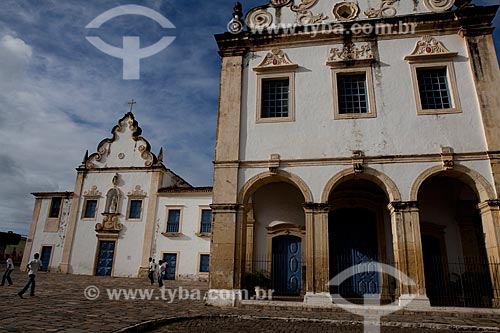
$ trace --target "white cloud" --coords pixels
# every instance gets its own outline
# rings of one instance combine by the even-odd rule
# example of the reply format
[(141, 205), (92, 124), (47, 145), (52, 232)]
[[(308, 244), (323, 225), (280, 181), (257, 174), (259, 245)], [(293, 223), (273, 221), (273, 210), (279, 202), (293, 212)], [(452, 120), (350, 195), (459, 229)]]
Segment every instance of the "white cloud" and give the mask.
[(9, 35), (4, 35), (0, 41), (0, 48), (11, 52), (14, 56), (27, 59), (31, 58), (32, 54), (32, 47), (26, 44), (22, 39)]

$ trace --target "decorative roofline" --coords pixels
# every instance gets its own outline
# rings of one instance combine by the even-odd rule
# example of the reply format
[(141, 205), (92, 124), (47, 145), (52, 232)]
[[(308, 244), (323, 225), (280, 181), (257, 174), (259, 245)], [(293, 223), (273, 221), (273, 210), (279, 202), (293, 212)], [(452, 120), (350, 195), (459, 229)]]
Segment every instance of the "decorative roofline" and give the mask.
[[(139, 149), (141, 152), (141, 156), (145, 161), (145, 167), (151, 167), (158, 163), (158, 159), (151, 151), (151, 147), (148, 141), (140, 135), (142, 134), (142, 129), (138, 125), (138, 123), (135, 119), (133, 113), (129, 111), (119, 120), (117, 125), (115, 125), (111, 131), (114, 137), (104, 139), (99, 143), (97, 148), (97, 152), (92, 154), (86, 158), (85, 165), (86, 169), (95, 169), (94, 161), (100, 161), (102, 157), (107, 151), (105, 145), (110, 144), (116, 141), (117, 137), (117, 132), (121, 131), (123, 127), (128, 125), (130, 130), (132, 131), (132, 137), (134, 141), (140, 141), (144, 142), (144, 146), (140, 146)], [(130, 119), (127, 124), (126, 119)]]

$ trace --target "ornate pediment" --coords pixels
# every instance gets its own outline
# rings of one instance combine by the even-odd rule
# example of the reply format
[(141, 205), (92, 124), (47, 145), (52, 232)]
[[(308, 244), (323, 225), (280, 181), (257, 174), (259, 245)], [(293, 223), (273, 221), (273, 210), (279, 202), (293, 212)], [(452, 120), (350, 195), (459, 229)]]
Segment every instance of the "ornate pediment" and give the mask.
[(136, 185), (134, 190), (128, 193), (127, 195), (130, 197), (146, 197), (147, 195), (147, 193), (142, 190), (140, 185)]
[(102, 193), (101, 192), (97, 190), (97, 186), (95, 185), (93, 185), (90, 190), (84, 192), (84, 197), (101, 197)]
[(335, 66), (342, 65), (347, 62), (357, 62), (361, 64), (369, 64), (375, 61), (372, 51), (369, 44), (367, 43), (359, 47), (352, 43), (348, 43), (342, 48), (333, 48), (330, 50), (330, 54), (327, 60), (327, 65), (334, 67)]
[(96, 152), (89, 156), (84, 158), (84, 166), (88, 169), (108, 168), (119, 167), (150, 167), (157, 163), (157, 158), (150, 150), (151, 148), (149, 142), (141, 136), (142, 131), (134, 117), (133, 112), (128, 112), (119, 120), (117, 125), (113, 127), (111, 133), (113, 134), (112, 138), (107, 138), (101, 141), (98, 146)]
[(294, 70), (299, 67), (297, 64), (293, 63), (283, 51), (277, 48), (275, 48), (268, 52), (261, 63), (256, 67), (252, 69), (257, 72), (278, 71), (284, 71)]
[(405, 57), (405, 60), (409, 60), (409, 61), (430, 59), (437, 58), (451, 58), (457, 55), (459, 52), (450, 52), (441, 42), (434, 38), (428, 35), (424, 35), (421, 40), (417, 42), (415, 47), (411, 54)]

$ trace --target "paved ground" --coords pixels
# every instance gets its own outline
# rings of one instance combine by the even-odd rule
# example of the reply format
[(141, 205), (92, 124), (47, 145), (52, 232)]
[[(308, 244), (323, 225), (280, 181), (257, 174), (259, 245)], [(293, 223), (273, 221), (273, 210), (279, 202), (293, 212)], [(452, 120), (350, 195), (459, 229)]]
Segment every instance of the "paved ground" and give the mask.
[[(204, 305), (203, 300), (191, 300), (179, 299), (178, 294), (172, 301), (171, 292), (181, 287), (185, 290), (181, 298), (197, 298), (207, 290), (207, 283), (166, 282), (167, 289), (162, 296), (158, 288), (152, 288), (145, 280), (139, 279), (66, 275), (39, 273), (37, 280), (37, 288), (36, 297), (32, 298), (26, 293), (26, 299), (20, 299), (16, 294), (22, 287), (27, 279), (27, 274), (15, 271), (13, 275), (14, 286), (0, 287), (0, 332), (111, 332), (121, 330), (147, 321), (161, 323), (162, 327), (158, 328), (158, 332), (230, 332), (234, 331), (253, 332), (305, 332), (361, 332), (361, 318), (337, 309), (305, 309), (296, 303), (281, 307), (274, 304), (263, 305), (247, 304), (239, 308), (217, 308)], [(487, 310), (455, 309), (448, 311), (433, 309), (432, 311), (420, 312), (403, 311), (383, 318), (384, 326), (381, 332), (421, 332), (425, 329), (454, 329), (454, 332), (470, 332), (476, 327), (489, 327), (491, 331), (500, 331), (500, 310)], [(149, 300), (142, 299), (126, 300), (124, 294), (120, 294), (120, 300), (110, 300), (106, 289), (113, 288), (139, 290), (149, 292)], [(97, 286), (101, 295), (94, 300), (90, 300), (85, 297), (84, 292), (88, 286)], [(88, 295), (95, 296), (95, 291), (91, 288)], [(201, 290), (199, 294), (193, 291), (197, 289)]]

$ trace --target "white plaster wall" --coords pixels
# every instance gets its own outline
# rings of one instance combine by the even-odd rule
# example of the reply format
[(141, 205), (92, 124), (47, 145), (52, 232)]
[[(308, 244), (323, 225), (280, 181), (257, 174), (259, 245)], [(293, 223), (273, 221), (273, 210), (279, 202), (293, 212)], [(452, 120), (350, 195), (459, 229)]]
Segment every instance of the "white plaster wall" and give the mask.
[(302, 206), (304, 199), (300, 191), (291, 185), (286, 183), (272, 183), (264, 186), (255, 192), (253, 197), (255, 225), (254, 236), (254, 259), (259, 260), (265, 260), (267, 253), (267, 227), (282, 223), (290, 223), (302, 226), (305, 226), (305, 214)]
[(252, 69), (262, 61), (268, 50), (249, 53), (244, 70), (241, 130), (241, 160), (268, 160), (271, 153), (279, 153), (283, 159), (337, 157), (350, 157), (353, 150), (363, 150), (366, 156), (439, 153), (441, 146), (452, 146), (457, 153), (486, 150), (485, 140), (469, 64), (463, 39), (457, 35), (436, 36), (451, 52), (458, 52), (458, 56), (454, 58), (454, 64), (462, 113), (442, 115), (417, 115), (409, 64), (403, 58), (412, 52), (419, 38), (409, 38), (378, 41), (378, 49), (373, 50), (378, 61), (373, 70), (377, 118), (333, 120), (333, 101), (332, 76), (330, 68), (325, 64), (331, 47), (342, 47), (342, 45), (325, 45), (282, 49), (292, 61), (300, 65), (295, 75), (295, 122), (256, 123), (257, 75)]
[(49, 264), (49, 270), (52, 272), (57, 272), (60, 261), (61, 261), (66, 229), (71, 203), (70, 199), (64, 198), (61, 209), (61, 213), (59, 221), (59, 230), (56, 232), (46, 232), (44, 229), (48, 216), (52, 198), (41, 199), (41, 204), (37, 222), (36, 230), (32, 242), (33, 242), (31, 252), (29, 255), (30, 261), (35, 253), (41, 253), (42, 246), (52, 246), (51, 260)]
[[(147, 208), (152, 191), (157, 189), (150, 189), (151, 181), (151, 171), (119, 171), (120, 179), (117, 187), (121, 192), (121, 198), (117, 208), (121, 214), (117, 220), (124, 226), (115, 247), (115, 256), (113, 276), (133, 277), (137, 276), (142, 256), (142, 247), (144, 240), (144, 231), (146, 220), (153, 217), (147, 217)], [(102, 194), (98, 204), (98, 209), (95, 220), (81, 220), (82, 215), (84, 196), (80, 201), (70, 266), (71, 264), (71, 273), (93, 275), (98, 243), (95, 230), (96, 223), (102, 223), (106, 200), (106, 194), (113, 186), (112, 181), (115, 171), (102, 171), (90, 172), (85, 179), (83, 187), (83, 194), (95, 185)], [(135, 190), (136, 185), (140, 185), (142, 190), (148, 194), (143, 201), (141, 221), (128, 221), (126, 217), (128, 205), (128, 193)]]
[[(163, 194), (158, 199), (155, 238), (154, 242), (155, 246), (154, 250), (156, 262), (163, 258), (163, 253), (177, 253), (177, 279), (208, 279), (208, 274), (199, 274), (199, 254), (210, 254), (210, 237), (200, 237), (195, 234), (200, 231), (201, 211), (201, 207), (208, 209), (212, 201), (212, 193), (184, 193), (180, 194)], [(176, 237), (167, 237), (161, 234), (166, 231), (167, 223), (167, 206), (178, 206), (182, 209), (180, 227), (181, 236)]]

